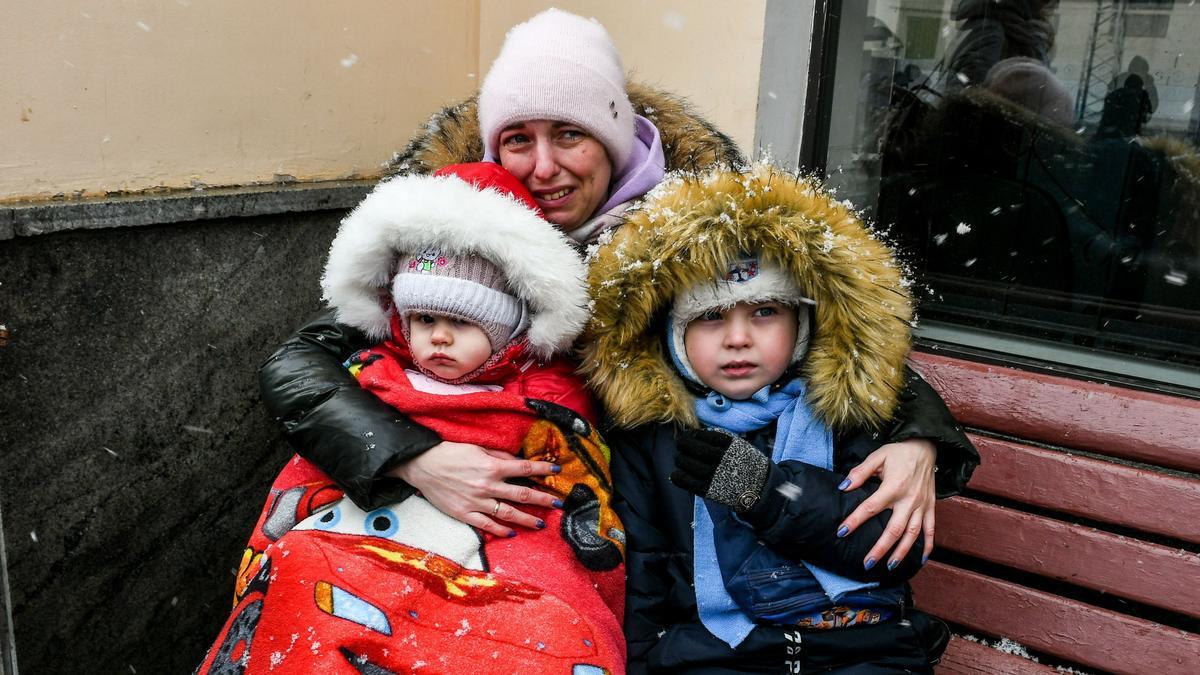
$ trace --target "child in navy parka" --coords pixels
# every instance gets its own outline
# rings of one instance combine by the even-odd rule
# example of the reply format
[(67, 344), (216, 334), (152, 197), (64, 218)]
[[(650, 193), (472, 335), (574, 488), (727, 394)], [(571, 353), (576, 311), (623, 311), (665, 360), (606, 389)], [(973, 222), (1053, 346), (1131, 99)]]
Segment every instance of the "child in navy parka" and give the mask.
[[(840, 490), (846, 471), (887, 440), (900, 440), (887, 423), (905, 403), (898, 395), (906, 383), (911, 307), (904, 281), (889, 252), (846, 207), (803, 179), (769, 168), (677, 179), (662, 186), (597, 255), (590, 270), (595, 312), (585, 338), (583, 368), (617, 428), (609, 431), (618, 509), (628, 534), (626, 629), (630, 672), (929, 672), (949, 637), (944, 624), (912, 608), (906, 580), (921, 568), (921, 541), (902, 559), (879, 561), (865, 559), (891, 514), (882, 513), (847, 536), (837, 526), (873, 489)], [(943, 494), (962, 486), (938, 486)]]

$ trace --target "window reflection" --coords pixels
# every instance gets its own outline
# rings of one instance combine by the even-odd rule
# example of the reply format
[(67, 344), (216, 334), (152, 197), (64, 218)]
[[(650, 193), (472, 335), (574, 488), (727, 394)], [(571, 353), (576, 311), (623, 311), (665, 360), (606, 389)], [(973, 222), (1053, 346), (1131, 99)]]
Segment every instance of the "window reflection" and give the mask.
[(842, 13), (828, 161), (831, 182), (891, 231), (932, 293), (921, 309), (924, 318), (1186, 364), (1200, 364), (1200, 114), (1200, 52), (1192, 39), (1200, 25), (1200, 6), (1170, 1), (974, 0), (871, 2), (849, 0)]

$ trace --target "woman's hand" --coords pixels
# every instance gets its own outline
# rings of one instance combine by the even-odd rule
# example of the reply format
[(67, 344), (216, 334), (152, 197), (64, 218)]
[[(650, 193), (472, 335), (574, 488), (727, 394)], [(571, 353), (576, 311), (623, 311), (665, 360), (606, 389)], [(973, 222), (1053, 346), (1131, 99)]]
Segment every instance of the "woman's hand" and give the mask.
[(844, 490), (856, 489), (872, 476), (878, 474), (882, 480), (879, 489), (852, 512), (839, 527), (839, 536), (845, 536), (867, 520), (889, 507), (893, 512), (882, 535), (868, 554), (866, 559), (882, 560), (899, 540), (888, 560), (897, 562), (903, 559), (923, 529), (925, 537), (922, 560), (927, 560), (934, 547), (935, 515), (935, 491), (934, 472), (936, 453), (934, 444), (926, 439), (911, 439), (881, 446), (850, 472), (846, 480), (839, 487)]
[(552, 508), (561, 507), (561, 503), (554, 495), (526, 486), (507, 483), (506, 479), (520, 477), (529, 478), (557, 473), (561, 469), (553, 463), (520, 459), (509, 453), (485, 449), (471, 444), (444, 441), (393, 469), (388, 473), (405, 481), (419, 490), (424, 498), (444, 513), (462, 522), (497, 536), (514, 536), (517, 532), (500, 521), (535, 529), (546, 526), (543, 521), (516, 508), (512, 504), (528, 504)]

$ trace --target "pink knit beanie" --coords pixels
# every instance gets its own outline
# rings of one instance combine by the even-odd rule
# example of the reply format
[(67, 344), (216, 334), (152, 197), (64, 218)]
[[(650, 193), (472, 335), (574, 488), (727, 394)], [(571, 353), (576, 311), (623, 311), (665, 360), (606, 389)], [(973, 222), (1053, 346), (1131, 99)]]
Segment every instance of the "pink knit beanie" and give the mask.
[(622, 170), (632, 154), (635, 135), (634, 112), (625, 90), (624, 72), (619, 55), (606, 30), (599, 22), (556, 9), (548, 9), (511, 29), (481, 88), (478, 109), (481, 132), (485, 148), (485, 158), (495, 160), (499, 157), (498, 140), (502, 131), (512, 124), (542, 119), (579, 125), (604, 145), (615, 171)]

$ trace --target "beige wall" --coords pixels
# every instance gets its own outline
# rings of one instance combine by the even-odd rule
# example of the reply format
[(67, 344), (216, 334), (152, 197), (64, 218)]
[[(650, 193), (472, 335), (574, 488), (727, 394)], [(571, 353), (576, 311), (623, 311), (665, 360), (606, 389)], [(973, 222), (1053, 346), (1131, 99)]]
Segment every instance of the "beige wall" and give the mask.
[(766, 0), (657, 0), (641, 2), (620, 2), (600, 0), (501, 0), (485, 0), (481, 5), (480, 30), (480, 71), (485, 73), (498, 53), (507, 29), (550, 5), (600, 20), (609, 31), (620, 52), (626, 69), (638, 80), (658, 86), (688, 98), (716, 126), (733, 137), (748, 155), (753, 141), (763, 39)]
[(474, 92), (509, 26), (551, 5), (599, 18), (609, 28), (629, 68), (640, 79), (685, 95), (747, 149), (752, 142), (765, 2), (630, 2), (447, 0), (414, 3), (379, 0), (340, 3), (222, 0), (92, 2), (72, 0), (45, 3), (17, 0), (19, 20), (0, 21), (0, 77), (5, 94), (0, 112), (0, 200), (205, 185), (233, 185), (267, 182), (281, 176), (318, 180), (372, 176), (436, 107)]

